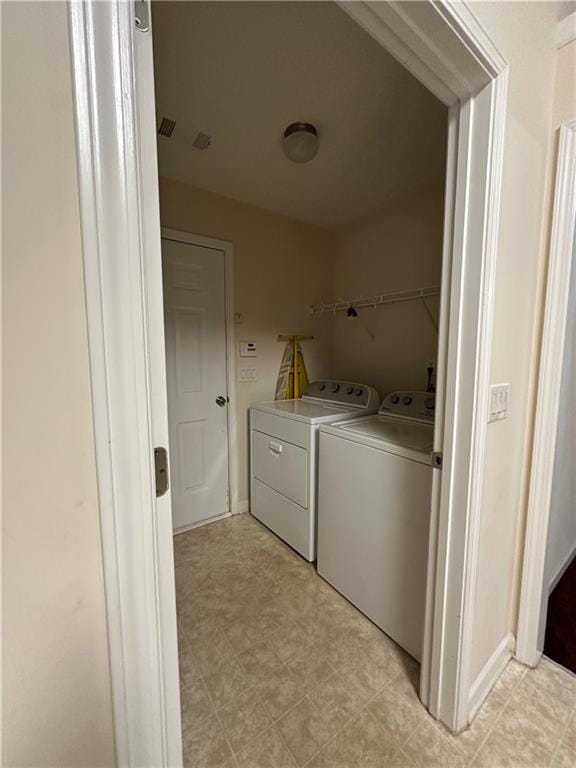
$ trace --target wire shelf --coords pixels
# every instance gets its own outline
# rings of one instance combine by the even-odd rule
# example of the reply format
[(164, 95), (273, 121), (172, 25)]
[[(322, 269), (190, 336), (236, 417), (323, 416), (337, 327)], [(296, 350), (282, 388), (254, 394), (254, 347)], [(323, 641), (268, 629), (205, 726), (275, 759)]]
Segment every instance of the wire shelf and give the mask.
[(368, 308), (374, 308), (381, 305), (414, 300), (423, 300), (440, 295), (440, 287), (430, 287), (382, 294), (368, 298), (364, 297), (347, 300), (341, 300), (331, 303), (323, 303), (309, 306), (311, 315), (326, 313), (332, 313), (348, 311), (351, 307), (355, 309)]

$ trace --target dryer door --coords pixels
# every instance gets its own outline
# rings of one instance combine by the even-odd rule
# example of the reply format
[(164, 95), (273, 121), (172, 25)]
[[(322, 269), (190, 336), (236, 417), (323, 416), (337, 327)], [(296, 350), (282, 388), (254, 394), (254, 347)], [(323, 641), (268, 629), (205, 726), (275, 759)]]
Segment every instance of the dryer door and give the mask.
[(304, 508), (308, 508), (308, 452), (304, 449), (285, 441), (257, 431), (252, 431), (252, 444), (253, 475), (259, 480)]

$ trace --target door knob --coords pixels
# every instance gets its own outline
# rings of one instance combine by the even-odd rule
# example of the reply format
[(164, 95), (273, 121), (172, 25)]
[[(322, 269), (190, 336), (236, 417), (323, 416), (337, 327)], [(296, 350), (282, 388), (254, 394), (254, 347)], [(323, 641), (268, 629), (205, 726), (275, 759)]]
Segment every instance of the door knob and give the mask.
[(226, 405), (227, 399), (226, 397), (219, 395), (216, 399), (216, 403), (218, 406), (223, 407)]

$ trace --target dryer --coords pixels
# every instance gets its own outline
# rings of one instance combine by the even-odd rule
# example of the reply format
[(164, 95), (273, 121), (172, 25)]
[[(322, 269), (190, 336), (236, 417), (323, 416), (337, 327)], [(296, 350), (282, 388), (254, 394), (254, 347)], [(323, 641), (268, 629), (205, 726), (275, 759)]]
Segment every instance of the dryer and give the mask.
[(416, 659), (420, 660), (423, 640), (429, 531), (431, 509), (434, 396), (424, 392), (403, 391), (391, 393), (383, 402), (378, 414), (320, 427), (318, 525), (318, 573)]
[(375, 389), (366, 385), (350, 382), (324, 380), (311, 383), (301, 399), (260, 402), (250, 407), (250, 444), (251, 448), (250, 497), (250, 512), (307, 560), (313, 562), (316, 558), (317, 455), (318, 449), (318, 430), (321, 424), (327, 424), (378, 411), (379, 397)]

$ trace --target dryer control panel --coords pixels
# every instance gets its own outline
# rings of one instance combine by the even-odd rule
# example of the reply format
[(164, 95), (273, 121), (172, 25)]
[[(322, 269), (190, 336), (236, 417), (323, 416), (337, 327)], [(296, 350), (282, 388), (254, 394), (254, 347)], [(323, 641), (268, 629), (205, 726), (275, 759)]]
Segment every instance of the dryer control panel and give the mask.
[(435, 394), (426, 392), (416, 391), (404, 390), (394, 392), (388, 395), (383, 401), (379, 412), (383, 414), (392, 415), (407, 419), (429, 423), (433, 423), (435, 414)]
[(321, 380), (310, 383), (303, 395), (304, 399), (320, 400), (332, 404), (340, 404), (347, 407), (352, 406), (364, 409), (374, 410), (378, 408), (380, 401), (377, 391), (372, 387), (367, 385), (351, 382), (331, 380)]

